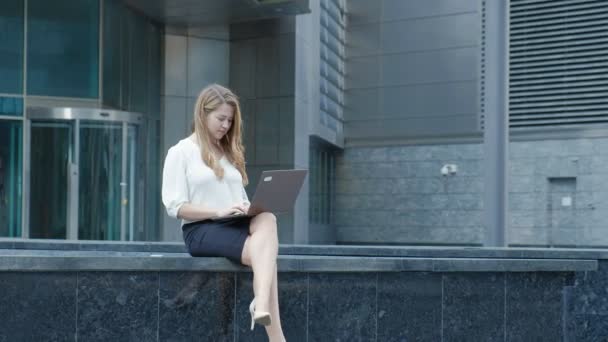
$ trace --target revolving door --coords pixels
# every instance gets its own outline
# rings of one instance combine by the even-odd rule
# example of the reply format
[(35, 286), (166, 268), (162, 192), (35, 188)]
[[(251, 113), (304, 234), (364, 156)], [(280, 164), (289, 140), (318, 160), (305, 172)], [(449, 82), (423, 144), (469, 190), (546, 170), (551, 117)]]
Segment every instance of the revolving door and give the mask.
[(29, 238), (36, 238), (94, 240), (134, 240), (135, 211), (138, 200), (136, 182), (138, 178), (137, 161), (137, 136), (143, 117), (136, 113), (98, 109), (64, 108), (40, 108), (28, 109), (28, 117), (30, 121), (29, 168)]

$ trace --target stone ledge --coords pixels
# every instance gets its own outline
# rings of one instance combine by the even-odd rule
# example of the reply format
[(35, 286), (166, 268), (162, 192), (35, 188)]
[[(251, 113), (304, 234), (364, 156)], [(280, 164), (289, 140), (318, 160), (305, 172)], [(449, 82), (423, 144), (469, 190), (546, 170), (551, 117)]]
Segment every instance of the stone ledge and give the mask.
[(0, 249), (44, 250), (87, 251), (102, 251), (125, 252), (153, 252), (176, 253), (185, 253), (186, 249), (182, 242), (152, 242), (132, 241), (128, 242), (118, 241), (112, 241), (58, 240), (36, 239), (6, 238), (0, 238)]
[[(343, 245), (281, 245), (279, 252), (282, 255), (337, 256), (378, 257), (411, 257), (442, 258), (498, 258), (521, 259), (608, 259), (608, 249), (549, 248), (530, 248), (512, 247), (504, 248), (482, 247), (424, 246), (365, 246)], [(85, 251), (159, 253), (186, 253), (185, 246), (180, 242), (138, 242), (100, 241), (74, 241), (56, 240), (0, 238), (0, 250), (37, 250), (60, 251)]]
[(398, 257), (422, 257), (445, 258), (496, 258), (501, 259), (505, 258), (516, 259), (608, 259), (608, 249), (549, 248), (491, 247), (434, 246), (366, 246), (344, 245), (335, 246), (325, 245), (286, 245), (280, 250), (280, 254), (299, 255), (330, 255), (353, 256), (375, 256)]
[[(440, 258), (407, 258), (373, 257), (323, 256), (301, 256), (279, 255), (278, 266), (280, 272), (398, 272), (415, 271), (438, 272), (556, 272), (589, 271), (597, 270), (598, 264), (597, 260), (549, 259), (502, 259), (460, 258), (456, 259)], [(63, 253), (55, 251), (51, 253), (37, 251), (26, 253), (13, 254), (0, 251), (0, 272), (17, 271), (29, 272), (34, 271), (60, 271), (64, 272), (79, 271), (191, 271), (236, 272), (248, 272), (249, 268), (240, 265), (223, 258), (215, 257), (193, 258), (186, 254), (134, 253), (124, 253), (120, 255), (95, 252), (91, 253), (80, 252), (80, 256), (73, 252)]]

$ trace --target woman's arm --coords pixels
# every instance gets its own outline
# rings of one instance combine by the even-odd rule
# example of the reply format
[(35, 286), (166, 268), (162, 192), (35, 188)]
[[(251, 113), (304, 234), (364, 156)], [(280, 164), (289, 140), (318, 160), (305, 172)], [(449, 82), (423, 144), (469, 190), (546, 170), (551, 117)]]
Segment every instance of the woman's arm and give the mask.
[(162, 185), (162, 201), (169, 216), (175, 218), (179, 218), (179, 211), (183, 205), (189, 202), (189, 193), (186, 175), (186, 162), (184, 157), (176, 145), (170, 148), (168, 151), (163, 168)]
[(187, 203), (183, 203), (178, 210), (177, 214), (177, 218), (186, 220), (191, 221), (196, 221), (208, 219), (218, 217), (218, 210), (204, 207), (204, 206)]
[(242, 205), (235, 205), (229, 208), (219, 210), (215, 209), (207, 208), (203, 206), (189, 203), (183, 203), (178, 210), (177, 217), (183, 219), (190, 221), (196, 221), (227, 216), (234, 214), (244, 213), (245, 211)]
[(250, 204), (251, 204), (249, 200), (246, 192), (244, 186), (242, 186), (242, 192), (243, 202), (242, 204), (244, 212), (246, 212), (249, 210)]

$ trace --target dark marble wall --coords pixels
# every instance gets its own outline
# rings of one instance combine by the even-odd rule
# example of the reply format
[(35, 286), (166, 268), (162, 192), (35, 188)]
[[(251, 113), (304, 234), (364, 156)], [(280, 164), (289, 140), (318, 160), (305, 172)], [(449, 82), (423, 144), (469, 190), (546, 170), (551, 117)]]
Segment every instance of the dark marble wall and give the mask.
[(608, 341), (608, 260), (599, 260), (598, 272), (576, 272), (573, 283), (564, 290), (564, 297), (567, 304), (565, 310), (566, 331), (567, 341)]
[[(601, 261), (599, 272), (566, 273), (552, 272), (492, 273), (479, 272), (457, 273), (408, 272), (364, 273), (311, 273), (289, 272), (279, 274), (282, 322), (288, 341), (605, 341), (608, 334), (608, 261)], [(258, 326), (250, 332), (247, 308), (252, 298), (252, 274), (244, 272), (0, 272), (0, 341), (266, 341), (265, 332)]]

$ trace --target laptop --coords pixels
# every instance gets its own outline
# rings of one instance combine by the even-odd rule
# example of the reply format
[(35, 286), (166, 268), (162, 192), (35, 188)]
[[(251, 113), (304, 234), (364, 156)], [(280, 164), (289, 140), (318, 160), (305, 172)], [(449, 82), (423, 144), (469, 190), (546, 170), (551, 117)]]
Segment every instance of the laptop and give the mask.
[(237, 214), (216, 218), (212, 218), (213, 221), (219, 221), (228, 220), (239, 217), (251, 217), (264, 212), (270, 212), (274, 214), (284, 213), (292, 210), (296, 199), (299, 193), (308, 171), (306, 170), (275, 170), (271, 171), (263, 171), (258, 183), (248, 211), (247, 213)]

